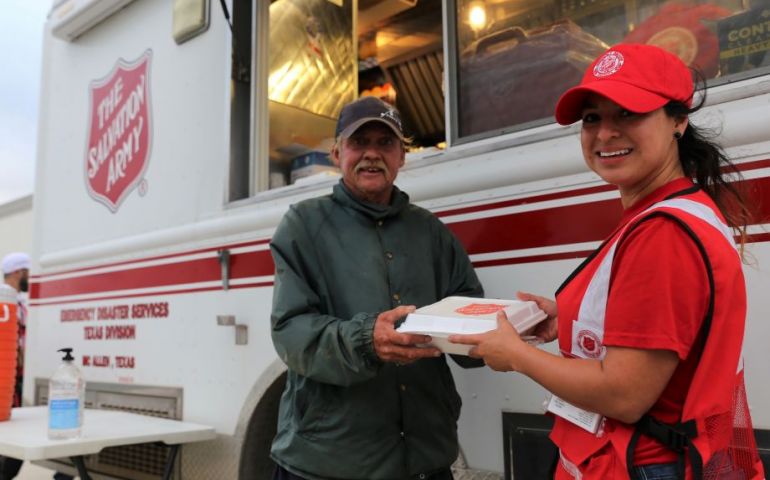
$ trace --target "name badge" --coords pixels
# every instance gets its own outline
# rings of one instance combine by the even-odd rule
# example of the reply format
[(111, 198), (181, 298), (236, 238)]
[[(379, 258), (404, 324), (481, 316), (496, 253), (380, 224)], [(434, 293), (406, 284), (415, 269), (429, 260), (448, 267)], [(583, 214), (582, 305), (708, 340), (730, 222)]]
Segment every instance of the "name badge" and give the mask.
[(590, 433), (596, 434), (600, 427), (603, 416), (597, 413), (587, 411), (577, 407), (554, 395), (552, 395), (546, 407), (547, 411), (559, 416), (584, 429)]

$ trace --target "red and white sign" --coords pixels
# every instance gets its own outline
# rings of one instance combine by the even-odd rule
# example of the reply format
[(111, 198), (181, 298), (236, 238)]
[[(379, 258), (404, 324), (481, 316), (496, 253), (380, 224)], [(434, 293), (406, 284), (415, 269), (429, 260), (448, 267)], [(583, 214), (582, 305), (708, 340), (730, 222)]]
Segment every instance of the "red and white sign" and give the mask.
[(128, 194), (141, 182), (148, 163), (151, 141), (151, 128), (149, 78), (151, 51), (149, 50), (135, 61), (129, 62), (119, 59), (111, 72), (104, 78), (90, 82), (89, 132), (85, 158), (85, 176), (89, 195), (115, 212)]

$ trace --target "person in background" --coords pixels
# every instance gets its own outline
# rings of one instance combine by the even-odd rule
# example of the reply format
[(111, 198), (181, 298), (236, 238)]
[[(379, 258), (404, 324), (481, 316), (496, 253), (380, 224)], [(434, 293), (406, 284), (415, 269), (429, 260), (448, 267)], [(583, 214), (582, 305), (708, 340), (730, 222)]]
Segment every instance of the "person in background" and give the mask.
[(603, 244), (578, 267), (557, 290), (556, 301), (521, 292), (518, 298), (535, 301), (550, 316), (534, 333), (549, 341), (557, 338), (562, 357), (526, 344), (501, 316), (497, 329), (487, 334), (449, 337), (452, 342), (474, 345), (470, 352), (496, 370), (522, 372), (553, 393), (548, 409), (556, 416), (551, 438), (560, 449), (555, 479), (761, 479), (765, 478), (753, 438), (743, 379), (742, 347), (746, 314), (746, 293), (741, 262), (742, 244), (736, 250), (734, 229), (743, 240), (750, 217), (746, 200), (732, 180), (740, 176), (719, 147), (688, 119), (705, 102), (705, 93), (693, 107), (694, 87), (691, 73), (676, 55), (651, 45), (620, 44), (608, 50), (590, 65), (580, 85), (565, 92), (556, 106), (556, 120), (565, 126), (582, 119), (581, 140), (583, 156), (589, 168), (607, 182), (617, 186), (624, 211), (620, 223)]
[[(30, 258), (28, 254), (21, 252), (14, 252), (2, 257), (1, 266), (5, 283), (20, 293), (27, 294), (29, 287), (29, 280)], [(18, 303), (18, 342), (17, 371), (13, 407), (22, 407), (23, 380), (24, 353), (27, 312), (26, 302), (23, 296), (19, 294)], [(0, 456), (0, 480), (10, 480), (16, 477), (22, 466), (23, 461), (15, 458)], [(71, 476), (57, 472), (53, 476), (54, 480), (73, 480)]]
[[(25, 253), (19, 252), (14, 252), (3, 257), (1, 264), (4, 282), (18, 293), (28, 291), (28, 280), (30, 264), (29, 256)], [(22, 392), (24, 348), (26, 325), (26, 307), (20, 295), (18, 302), (17, 317), (18, 331), (17, 368), (16, 381), (13, 402), (13, 407), (22, 407)], [(13, 458), (0, 456), (0, 480), (9, 480), (15, 478), (21, 468), (23, 461)]]
[[(272, 238), (271, 249), (275, 265), (275, 284), (271, 319), (273, 343), (279, 356), (288, 366), (287, 382), (280, 404), (277, 433), (270, 453), (277, 465), (273, 479), (452, 479), (450, 467), (458, 455), (457, 426), (461, 402), (444, 356), (438, 349), (421, 347), (430, 337), (398, 333), (394, 326), (417, 306), (427, 305), (451, 295), (483, 296), (483, 289), (461, 244), (433, 214), (410, 203), (408, 195), (393, 184), (405, 160), (405, 140), (398, 111), (374, 97), (364, 97), (345, 106), (339, 116), (331, 157), (341, 169), (342, 177), (331, 194), (291, 205)], [(458, 356), (468, 366), (481, 366), (480, 361)]]

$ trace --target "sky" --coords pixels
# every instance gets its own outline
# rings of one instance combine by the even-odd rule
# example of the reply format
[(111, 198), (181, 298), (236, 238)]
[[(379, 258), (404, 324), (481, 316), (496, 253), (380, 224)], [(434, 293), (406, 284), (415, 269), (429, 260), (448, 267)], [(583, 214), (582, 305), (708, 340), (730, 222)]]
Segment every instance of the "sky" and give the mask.
[(0, 11), (0, 55), (2, 70), (0, 74), (0, 205), (33, 192), (36, 148), (38, 104), (42, 50), (43, 28), (52, 0), (2, 0), (3, 7)]

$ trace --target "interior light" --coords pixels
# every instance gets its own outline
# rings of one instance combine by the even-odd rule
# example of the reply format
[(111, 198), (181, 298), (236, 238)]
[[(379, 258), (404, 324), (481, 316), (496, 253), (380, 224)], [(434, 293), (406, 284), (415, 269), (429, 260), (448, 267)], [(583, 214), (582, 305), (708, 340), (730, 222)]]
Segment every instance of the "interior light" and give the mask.
[(486, 24), (486, 12), (484, 6), (481, 4), (475, 4), (470, 7), (469, 12), (469, 22), (471, 29), (476, 30), (481, 30)]
[(382, 48), (391, 43), (395, 41), (399, 37), (393, 33), (381, 30), (382, 31), (377, 31), (375, 38), (375, 43), (378, 48)]

